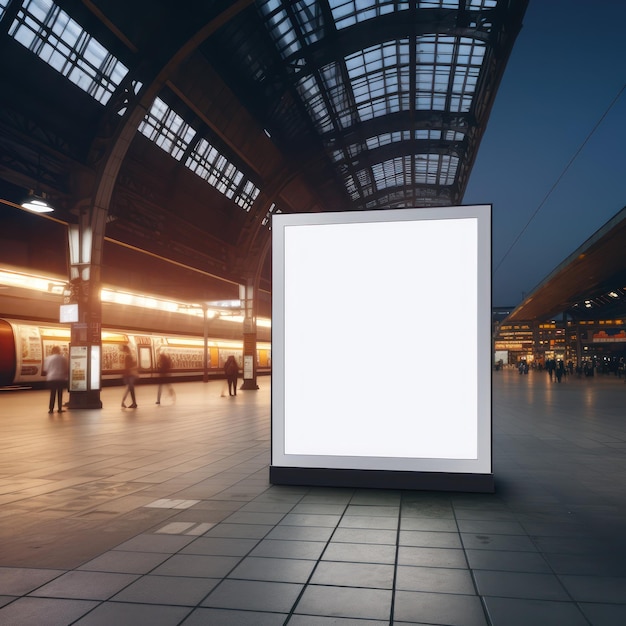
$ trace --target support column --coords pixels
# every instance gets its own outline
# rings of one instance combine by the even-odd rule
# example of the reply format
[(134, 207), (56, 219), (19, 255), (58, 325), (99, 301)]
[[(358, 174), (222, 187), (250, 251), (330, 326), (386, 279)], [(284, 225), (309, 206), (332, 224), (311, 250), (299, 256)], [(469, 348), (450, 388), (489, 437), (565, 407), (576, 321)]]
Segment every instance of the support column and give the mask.
[(243, 383), (241, 387), (242, 390), (256, 390), (259, 388), (257, 382), (257, 356), (256, 341), (257, 337), (256, 326), (256, 319), (254, 307), (254, 280), (247, 278), (245, 285), (240, 285), (240, 299), (242, 303), (244, 313), (243, 332)]
[(576, 363), (577, 367), (582, 367), (582, 345), (581, 328), (579, 320), (576, 320)]
[(208, 382), (209, 378), (208, 374), (209, 370), (208, 342), (208, 307), (206, 303), (202, 303), (203, 319), (203, 382)]
[(100, 398), (102, 350), (101, 335), (101, 310), (100, 291), (101, 285), (99, 260), (104, 233), (103, 212), (94, 208), (90, 211), (81, 212), (78, 224), (69, 225), (70, 275), (70, 303), (78, 304), (78, 312), (71, 324), (71, 333), (69, 363), (69, 397), (68, 409), (87, 409), (102, 408), (102, 403)]

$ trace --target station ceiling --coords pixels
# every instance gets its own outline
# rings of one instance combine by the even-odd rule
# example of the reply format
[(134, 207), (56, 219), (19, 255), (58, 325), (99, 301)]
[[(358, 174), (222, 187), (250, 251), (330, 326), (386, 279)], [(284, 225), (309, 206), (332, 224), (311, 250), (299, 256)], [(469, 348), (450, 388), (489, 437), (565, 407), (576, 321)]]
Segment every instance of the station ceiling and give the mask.
[[(106, 188), (107, 220), (102, 280), (193, 300), (236, 297), (239, 282), (252, 275), (263, 293), (270, 293), (270, 233), (272, 213), (340, 211), (460, 205), (503, 73), (529, 0), (210, 0), (182, 3), (159, 0), (0, 0), (0, 189), (2, 238), (13, 252), (11, 259), (41, 265), (67, 263), (63, 226), (98, 201), (95, 190)], [(42, 216), (15, 214), (28, 190), (45, 195), (55, 207), (54, 220), (41, 227)]]

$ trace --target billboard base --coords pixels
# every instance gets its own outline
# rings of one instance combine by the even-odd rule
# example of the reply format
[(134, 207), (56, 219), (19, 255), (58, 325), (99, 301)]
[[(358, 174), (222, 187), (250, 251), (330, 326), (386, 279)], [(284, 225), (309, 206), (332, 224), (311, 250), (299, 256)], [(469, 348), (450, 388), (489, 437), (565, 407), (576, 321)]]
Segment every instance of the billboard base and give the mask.
[(316, 468), (288, 467), (270, 465), (270, 483), (278, 485), (340, 487), (440, 491), (450, 491), (484, 493), (495, 493), (494, 477), (492, 473), (488, 474), (402, 471)]

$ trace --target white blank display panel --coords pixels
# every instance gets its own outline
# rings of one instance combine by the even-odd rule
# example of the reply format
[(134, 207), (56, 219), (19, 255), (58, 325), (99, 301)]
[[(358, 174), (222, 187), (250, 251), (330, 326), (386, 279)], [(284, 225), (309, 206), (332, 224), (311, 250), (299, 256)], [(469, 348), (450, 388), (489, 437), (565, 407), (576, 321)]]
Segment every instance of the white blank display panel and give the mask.
[(273, 466), (343, 469), (491, 473), (491, 277), (490, 206), (473, 206), (322, 214), (276, 215), (273, 220), (273, 295), (272, 462)]

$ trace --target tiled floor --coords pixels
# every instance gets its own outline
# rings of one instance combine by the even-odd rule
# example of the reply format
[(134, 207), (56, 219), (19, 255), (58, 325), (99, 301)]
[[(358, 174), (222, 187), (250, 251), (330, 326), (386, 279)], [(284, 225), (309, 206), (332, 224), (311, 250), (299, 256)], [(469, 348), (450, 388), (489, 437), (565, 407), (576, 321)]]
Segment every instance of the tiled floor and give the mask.
[(545, 375), (494, 372), (494, 466), (497, 490), (494, 495), (285, 487), (269, 485), (269, 379), (260, 378), (260, 389), (223, 397), (221, 382), (178, 384), (176, 405), (155, 405), (156, 387), (140, 386), (137, 410), (120, 409), (120, 388), (103, 390), (103, 410), (47, 414), (47, 391), (0, 392), (0, 625), (207, 625), (371, 626), (393, 624), (531, 626), (626, 625), (626, 384), (615, 378), (574, 379), (551, 385)]

